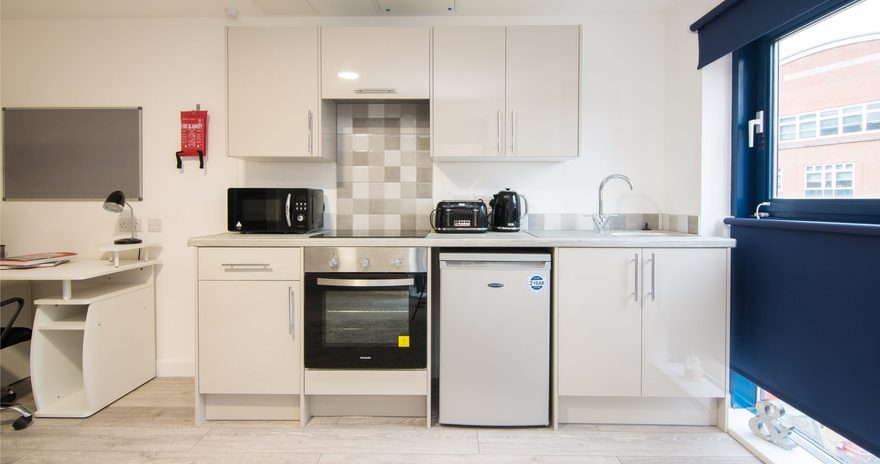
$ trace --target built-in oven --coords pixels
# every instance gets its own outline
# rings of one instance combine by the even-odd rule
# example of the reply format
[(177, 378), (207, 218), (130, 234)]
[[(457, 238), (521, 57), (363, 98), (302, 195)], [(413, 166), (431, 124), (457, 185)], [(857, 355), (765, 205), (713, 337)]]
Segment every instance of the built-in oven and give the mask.
[(304, 360), (306, 368), (352, 369), (403, 369), (426, 368), (427, 350), (427, 250), (423, 247), (401, 248), (377, 247), (306, 247), (304, 255), (305, 276), (304, 287)]

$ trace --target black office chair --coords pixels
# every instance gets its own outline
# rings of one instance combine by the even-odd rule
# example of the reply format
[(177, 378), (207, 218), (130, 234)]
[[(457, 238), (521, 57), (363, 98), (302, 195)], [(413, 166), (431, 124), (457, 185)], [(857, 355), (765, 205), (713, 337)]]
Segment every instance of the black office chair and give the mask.
[[(24, 327), (13, 327), (14, 323), (21, 311), (24, 305), (24, 300), (18, 296), (0, 301), (0, 308), (1, 308), (13, 303), (17, 303), (17, 308), (14, 315), (9, 321), (7, 326), (0, 328), (0, 350), (17, 344), (31, 340), (32, 329)], [(21, 415), (13, 423), (13, 428), (17, 430), (21, 430), (31, 425), (33, 418), (33, 413), (20, 404), (15, 403), (16, 395), (15, 391), (6, 385), (3, 389), (2, 399), (0, 397), (0, 410), (12, 409)]]

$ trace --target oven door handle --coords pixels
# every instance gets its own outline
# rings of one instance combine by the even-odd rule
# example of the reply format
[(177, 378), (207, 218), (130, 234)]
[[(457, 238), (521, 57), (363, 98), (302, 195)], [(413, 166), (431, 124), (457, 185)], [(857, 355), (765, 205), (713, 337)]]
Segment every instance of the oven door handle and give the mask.
[(412, 278), (394, 279), (346, 279), (324, 278), (317, 278), (317, 285), (322, 286), (355, 287), (388, 287), (411, 286), (415, 284), (415, 280)]

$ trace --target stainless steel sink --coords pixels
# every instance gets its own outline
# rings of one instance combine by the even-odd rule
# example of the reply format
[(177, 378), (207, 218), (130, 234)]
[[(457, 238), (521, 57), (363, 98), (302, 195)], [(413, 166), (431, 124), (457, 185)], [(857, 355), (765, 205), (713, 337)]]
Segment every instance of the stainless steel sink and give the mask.
[(677, 237), (690, 235), (685, 233), (657, 230), (620, 230), (616, 231), (608, 231), (605, 233), (618, 237)]

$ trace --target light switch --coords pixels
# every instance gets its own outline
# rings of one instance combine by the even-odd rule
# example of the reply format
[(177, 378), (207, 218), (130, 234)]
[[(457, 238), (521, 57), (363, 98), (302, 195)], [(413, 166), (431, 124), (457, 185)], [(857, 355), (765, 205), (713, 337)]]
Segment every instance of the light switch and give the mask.
[(162, 226), (161, 219), (159, 218), (152, 218), (148, 219), (148, 231), (151, 232), (161, 232)]

